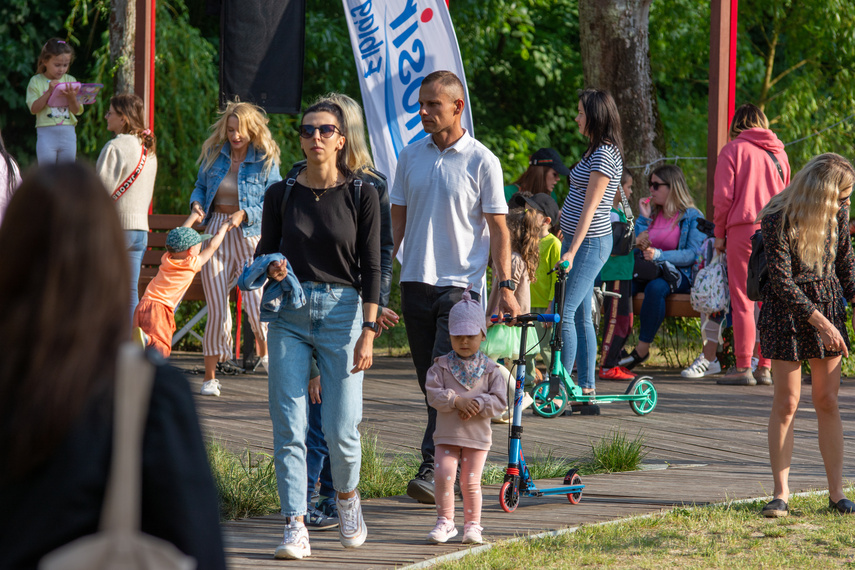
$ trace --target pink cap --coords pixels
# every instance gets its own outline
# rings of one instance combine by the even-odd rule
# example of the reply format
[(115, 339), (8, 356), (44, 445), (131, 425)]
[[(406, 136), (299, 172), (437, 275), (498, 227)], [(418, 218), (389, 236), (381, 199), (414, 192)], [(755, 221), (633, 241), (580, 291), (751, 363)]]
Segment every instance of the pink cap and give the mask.
[(469, 284), (463, 294), (462, 299), (451, 308), (449, 315), (449, 334), (455, 336), (467, 336), (476, 335), (480, 332), (486, 334), (486, 323), (485, 314), (479, 302), (472, 299), (469, 292), (473, 285)]

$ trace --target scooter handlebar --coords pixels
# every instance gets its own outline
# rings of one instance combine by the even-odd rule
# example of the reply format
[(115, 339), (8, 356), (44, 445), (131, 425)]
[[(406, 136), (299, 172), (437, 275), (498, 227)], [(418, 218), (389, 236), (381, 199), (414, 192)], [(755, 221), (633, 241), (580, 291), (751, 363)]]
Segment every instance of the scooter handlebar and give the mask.
[(565, 272), (568, 270), (569, 266), (569, 261), (561, 261), (551, 270), (546, 274), (551, 274), (559, 270), (559, 269), (564, 271)]
[[(538, 321), (539, 322), (558, 323), (560, 320), (560, 315), (556, 314), (550, 314), (530, 313), (516, 316), (516, 321), (521, 323)], [(512, 319), (510, 314), (505, 314), (503, 317), (493, 314), (490, 319), (492, 323), (505, 322), (510, 322)]]

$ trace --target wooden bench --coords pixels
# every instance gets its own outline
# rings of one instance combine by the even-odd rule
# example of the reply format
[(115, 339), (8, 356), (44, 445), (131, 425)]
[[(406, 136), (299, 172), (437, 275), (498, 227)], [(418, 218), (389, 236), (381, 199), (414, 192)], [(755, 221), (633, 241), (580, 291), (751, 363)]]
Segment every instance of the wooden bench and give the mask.
[[(671, 294), (666, 299), (666, 316), (671, 317), (700, 317), (700, 314), (694, 310), (691, 304), (689, 294)], [(638, 293), (633, 298), (633, 312), (637, 315), (640, 313), (641, 305), (644, 298), (644, 293)]]
[[(168, 231), (179, 226), (186, 220), (187, 216), (181, 215), (153, 214), (148, 216), (150, 231), (148, 235), (148, 249), (144, 252), (138, 285), (140, 297), (149, 283), (157, 274), (163, 255), (166, 251), (165, 245)], [(197, 274), (182, 300), (204, 301), (205, 297), (201, 281), (200, 274)], [(202, 234), (205, 227), (198, 224), (193, 227)], [(230, 300), (235, 301), (236, 297), (235, 288), (230, 292)]]

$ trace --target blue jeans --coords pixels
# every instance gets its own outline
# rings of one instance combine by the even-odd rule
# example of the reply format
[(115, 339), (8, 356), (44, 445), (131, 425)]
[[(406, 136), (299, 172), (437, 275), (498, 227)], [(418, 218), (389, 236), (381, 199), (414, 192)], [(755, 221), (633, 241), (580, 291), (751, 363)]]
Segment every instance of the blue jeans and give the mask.
[(130, 314), (131, 322), (133, 318), (133, 314), (139, 301), (138, 284), (142, 261), (147, 245), (148, 232), (141, 230), (124, 230), (130, 266)]
[[(597, 338), (592, 319), (592, 297), (595, 280), (610, 255), (612, 247), (612, 235), (601, 237), (593, 237), (584, 239), (574, 258), (572, 267), (567, 276), (563, 308), (561, 317), (562, 323), (561, 333), (563, 346), (562, 353), (562, 362), (567, 372), (571, 373), (578, 354), (578, 385), (584, 389), (595, 389), (595, 371), (597, 359)], [(562, 255), (568, 250), (573, 236), (567, 236), (562, 243)]]
[[(639, 286), (637, 282), (633, 282), (633, 293), (644, 292), (644, 299), (639, 314), (639, 342), (652, 343), (659, 328), (664, 320), (666, 312), (666, 297), (672, 293), (670, 284), (664, 279), (660, 277), (649, 282), (644, 286)], [(673, 293), (688, 293), (691, 289), (691, 285), (685, 275), (680, 272), (680, 280)]]
[(306, 514), (307, 451), (306, 440), (308, 425), (308, 374), (313, 348), (316, 352), (321, 379), (321, 415), (324, 437), (329, 448), (333, 485), (336, 491), (347, 494), (358, 486), (361, 461), (360, 436), (358, 426), (362, 418), (362, 391), (363, 373), (351, 374), (354, 348), (361, 333), (362, 314), (360, 296), (353, 287), (328, 283), (302, 282), (307, 302), (301, 309), (281, 308), (277, 319), (269, 323), (269, 409), (274, 431), (274, 454), (281, 513), (288, 518)]
[[(332, 481), (331, 464), (329, 456), (329, 450), (324, 437), (322, 425), (322, 404), (315, 404), (309, 403), (308, 422), (308, 429), (306, 441), (307, 453), (307, 503), (311, 503), (311, 498), (314, 493), (316, 480), (320, 479), (320, 495), (333, 498), (335, 493)], [(323, 402), (324, 396), (322, 392), (321, 397)]]

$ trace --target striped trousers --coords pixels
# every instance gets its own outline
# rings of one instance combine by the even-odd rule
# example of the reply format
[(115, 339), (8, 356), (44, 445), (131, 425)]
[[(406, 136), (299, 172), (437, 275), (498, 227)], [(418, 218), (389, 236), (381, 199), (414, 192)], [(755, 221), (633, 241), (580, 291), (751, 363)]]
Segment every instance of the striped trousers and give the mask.
[[(235, 282), (246, 262), (251, 262), (260, 236), (244, 237), (240, 228), (235, 228), (226, 233), (224, 241), (208, 262), (202, 267), (201, 278), (208, 308), (208, 316), (203, 339), (203, 355), (208, 356), (219, 355), (223, 361), (233, 357), (232, 320), (228, 298), (231, 284)], [(267, 324), (260, 321), (260, 305), (262, 288), (251, 291), (241, 291), (243, 308), (247, 315), (252, 329), (257, 339), (266, 342), (267, 334)], [(221, 225), (229, 222), (229, 215), (213, 212), (205, 233), (215, 235)]]

